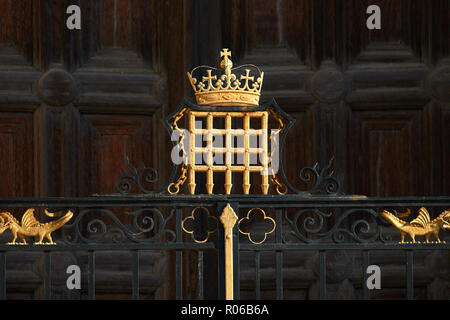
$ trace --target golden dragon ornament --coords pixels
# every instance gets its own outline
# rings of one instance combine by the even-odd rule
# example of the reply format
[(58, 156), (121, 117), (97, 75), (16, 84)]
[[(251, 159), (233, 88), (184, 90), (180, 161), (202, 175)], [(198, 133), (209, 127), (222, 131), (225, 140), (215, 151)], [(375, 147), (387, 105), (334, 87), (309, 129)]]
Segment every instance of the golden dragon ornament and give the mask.
[(401, 232), (401, 239), (400, 243), (408, 243), (404, 241), (406, 233), (410, 236), (412, 243), (416, 243), (415, 238), (417, 236), (425, 236), (425, 243), (430, 243), (430, 236), (434, 235), (437, 243), (444, 242), (439, 239), (439, 232), (441, 229), (450, 230), (450, 210), (443, 211), (438, 217), (433, 220), (430, 220), (430, 216), (427, 210), (423, 207), (419, 209), (419, 215), (411, 222), (407, 222), (402, 220), (390, 212), (385, 209), (380, 215), (387, 220), (396, 228)]
[[(34, 209), (30, 207), (23, 215), (20, 223), (11, 213), (6, 211), (0, 212), (0, 234), (2, 234), (5, 230), (10, 229), (13, 236), (13, 240), (7, 244), (27, 244), (25, 237), (38, 237), (39, 240), (33, 244), (55, 244), (52, 239), (51, 234), (54, 231), (58, 229), (68, 222), (73, 217), (73, 212), (69, 210), (65, 215), (57, 220), (46, 223), (39, 222), (34, 216)], [(55, 217), (56, 214), (44, 210), (45, 214), (50, 217)], [(22, 239), (22, 243), (16, 243), (17, 235)], [(49, 241), (45, 243), (43, 242), (44, 236)]]

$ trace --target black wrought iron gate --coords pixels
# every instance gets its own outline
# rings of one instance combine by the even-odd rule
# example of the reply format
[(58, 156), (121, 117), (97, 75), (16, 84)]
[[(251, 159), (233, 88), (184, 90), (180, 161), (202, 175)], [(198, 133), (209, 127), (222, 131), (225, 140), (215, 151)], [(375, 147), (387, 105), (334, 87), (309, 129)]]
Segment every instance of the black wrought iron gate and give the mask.
[[(361, 275), (359, 280), (351, 280), (362, 289), (364, 299), (371, 298), (371, 292), (365, 282), (368, 276), (367, 267), (373, 263), (372, 255), (379, 251), (400, 252), (404, 254), (404, 298), (414, 299), (415, 257), (425, 251), (448, 250), (450, 245), (446, 243), (420, 243), (398, 244), (399, 237), (396, 230), (379, 218), (379, 210), (427, 207), (430, 212), (438, 212), (450, 206), (449, 197), (419, 198), (370, 198), (346, 196), (319, 196), (308, 198), (296, 195), (272, 196), (197, 195), (193, 196), (148, 195), (144, 196), (118, 196), (79, 198), (13, 199), (0, 199), (0, 207), (21, 211), (28, 207), (61, 209), (70, 208), (76, 211), (75, 220), (63, 227), (56, 245), (0, 245), (0, 298), (6, 299), (11, 268), (7, 268), (9, 255), (14, 252), (40, 252), (43, 256), (42, 265), (43, 299), (58, 298), (52, 294), (52, 274), (58, 271), (52, 269), (52, 257), (59, 252), (84, 252), (87, 256), (87, 269), (81, 290), (87, 294), (79, 296), (91, 299), (96, 299), (96, 256), (103, 251), (129, 252), (130, 260), (129, 270), (132, 274), (130, 298), (138, 299), (143, 288), (140, 282), (144, 274), (153, 273), (154, 269), (146, 270), (141, 256), (146, 251), (173, 253), (175, 269), (171, 269), (169, 262), (161, 268), (165, 270), (158, 275), (166, 280), (175, 279), (175, 299), (193, 298), (204, 299), (205, 286), (213, 285), (204, 281), (205, 264), (203, 255), (208, 249), (217, 252), (218, 299), (225, 298), (226, 279), (225, 274), (224, 233), (219, 217), (226, 204), (230, 204), (239, 217), (233, 231), (233, 251), (234, 267), (233, 291), (235, 300), (243, 297), (285, 299), (285, 292), (291, 285), (284, 272), (287, 263), (292, 264), (290, 257), (308, 252), (312, 258), (315, 279), (311, 279), (312, 283), (316, 282), (320, 299), (334, 298), (327, 295), (327, 274), (333, 271), (327, 263), (328, 256), (340, 251), (353, 254), (360, 265), (351, 272)], [(187, 275), (183, 271), (186, 267), (193, 268), (194, 280), (189, 280), (191, 289), (195, 281), (196, 289), (191, 293), (183, 289)], [(273, 261), (273, 268), (266, 268), (265, 275), (261, 274), (262, 257), (268, 254)], [(274, 294), (262, 294), (262, 281), (273, 280)], [(186, 265), (185, 255), (194, 253), (196, 264)], [(117, 212), (123, 213), (131, 218), (127, 223), (118, 218)], [(252, 221), (254, 215), (260, 215), (259, 220)], [(253, 275), (249, 276), (248, 269), (253, 270)], [(203, 222), (197, 225), (195, 219)]]

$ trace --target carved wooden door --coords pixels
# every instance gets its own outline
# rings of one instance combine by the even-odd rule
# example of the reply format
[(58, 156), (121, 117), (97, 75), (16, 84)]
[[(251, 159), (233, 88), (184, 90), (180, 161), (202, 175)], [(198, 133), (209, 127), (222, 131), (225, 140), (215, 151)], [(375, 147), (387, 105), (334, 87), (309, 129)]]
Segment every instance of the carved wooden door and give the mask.
[[(288, 137), (284, 157), (284, 166), (291, 182), (299, 187), (305, 187), (297, 175), (300, 168), (318, 162), (323, 167), (331, 157), (335, 157), (334, 170), (342, 185), (342, 192), (372, 196), (444, 195), (449, 194), (450, 134), (447, 123), (449, 118), (449, 18), (450, 10), (448, 1), (363, 1), (262, 0), (242, 1), (222, 1), (219, 9), (215, 3), (198, 5), (196, 13), (200, 21), (193, 35), (202, 34), (200, 51), (212, 61), (211, 46), (231, 47), (235, 58), (240, 57), (239, 64), (246, 62), (258, 65), (265, 73), (262, 101), (274, 97), (282, 108), (296, 118), (296, 123)], [(380, 7), (381, 29), (369, 30), (365, 24), (370, 15), (365, 12), (370, 4)], [(210, 14), (200, 19), (201, 13), (209, 10)]]
[(74, 196), (115, 192), (114, 183), (120, 168), (126, 167), (125, 154), (135, 166), (142, 164), (159, 169), (160, 181), (165, 180), (169, 162), (167, 149), (169, 137), (159, 121), (169, 110), (173, 110), (184, 95), (191, 96), (184, 74), (192, 65), (217, 63), (219, 48), (230, 47), (239, 63), (250, 62), (265, 69), (264, 98), (275, 97), (282, 107), (298, 119), (288, 138), (284, 160), (291, 182), (302, 187), (296, 173), (299, 168), (318, 162), (323, 165), (335, 155), (334, 169), (346, 192), (376, 196), (413, 195), (441, 195), (449, 192), (448, 100), (448, 5), (448, 1), (377, 1), (381, 11), (381, 30), (366, 29), (368, 1), (214, 1), (190, 3), (126, 0), (81, 1), (82, 30), (68, 30), (66, 25), (68, 1), (4, 1), (0, 3), (2, 15), (1, 27), (0, 76), (2, 83), (1, 100), (0, 141), (4, 155), (0, 167), (2, 196)]
[[(151, 190), (167, 180), (164, 168), (171, 167), (168, 162), (170, 139), (161, 121), (170, 108), (175, 107), (183, 96), (183, 73), (183, 46), (172, 45), (182, 41), (183, 26), (177, 22), (182, 15), (180, 2), (171, 2), (139, 0), (76, 0), (0, 0), (0, 148), (2, 155), (0, 162), (0, 197), (78, 197), (101, 193), (116, 193), (115, 181), (121, 174), (121, 169), (128, 170), (126, 156), (132, 165), (154, 167), (159, 170), (159, 181), (145, 187)], [(116, 256), (100, 252), (97, 258), (97, 271), (105, 279), (116, 278), (121, 289), (111, 296), (108, 290), (108, 280), (97, 279), (97, 292), (100, 297), (116, 297), (127, 296), (127, 288), (130, 284), (126, 276), (122, 278), (108, 266), (113, 262), (121, 261), (127, 264), (128, 254)], [(40, 297), (42, 291), (33, 284), (36, 274), (31, 271), (20, 275), (22, 285), (14, 283), (10, 285), (8, 295), (20, 298)], [(81, 10), (81, 29), (70, 30), (65, 24), (70, 15), (66, 12), (69, 5), (78, 5)], [(39, 264), (35, 256), (9, 256), (8, 261), (14, 272), (24, 266)], [(161, 285), (142, 289), (160, 297), (171, 296), (170, 279)], [(52, 268), (56, 277), (66, 261), (75, 261), (69, 253), (53, 259)], [(143, 267), (152, 267), (156, 260), (151, 254), (143, 257)], [(58, 297), (57, 287), (57, 277), (54, 281), (54, 297)], [(79, 255), (77, 262), (86, 259)], [(158, 288), (165, 292), (155, 294)], [(22, 209), (14, 213), (20, 216)], [(139, 193), (136, 189), (129, 192)]]
[[(160, 120), (167, 111), (170, 101), (180, 101), (183, 93), (182, 77), (172, 79), (176, 73), (182, 71), (182, 49), (172, 45), (182, 34), (175, 17), (180, 14), (179, 4), (140, 0), (69, 1), (29, 0), (1, 0), (0, 5), (0, 78), (2, 88), (0, 94), (0, 145), (4, 155), (0, 165), (0, 174), (3, 178), (0, 190), (1, 197), (48, 196), (85, 196), (94, 193), (114, 193), (114, 181), (127, 166), (125, 156), (136, 166), (142, 163), (150, 167), (167, 166), (166, 153), (160, 152), (170, 139)], [(81, 7), (81, 30), (69, 30), (66, 25), (66, 9), (72, 3)], [(165, 181), (165, 172), (161, 169), (160, 180)]]
[[(0, 0), (0, 151), (1, 197), (87, 196), (92, 193), (116, 193), (114, 184), (122, 168), (126, 169), (126, 155), (132, 164), (157, 168), (159, 175), (158, 186), (166, 181), (170, 167), (170, 139), (160, 120), (177, 106), (184, 96), (193, 97), (184, 73), (199, 64), (217, 65), (219, 49), (226, 47), (231, 50), (236, 65), (248, 62), (259, 66), (265, 73), (262, 101), (274, 97), (282, 108), (297, 119), (284, 148), (283, 162), (290, 182), (299, 189), (306, 187), (298, 177), (299, 168), (319, 162), (322, 167), (334, 156), (334, 170), (344, 192), (371, 196), (448, 195), (450, 191), (450, 164), (449, 27), (450, 3), (445, 0), (370, 1), (362, 0), (233, 0), (159, 1), (137, 0)], [(81, 30), (70, 30), (66, 27), (67, 7), (75, 3), (81, 7)], [(367, 8), (372, 3), (381, 8), (381, 30), (366, 29)], [(218, 270), (213, 264), (204, 270)], [(204, 274), (207, 281), (215, 276)]]

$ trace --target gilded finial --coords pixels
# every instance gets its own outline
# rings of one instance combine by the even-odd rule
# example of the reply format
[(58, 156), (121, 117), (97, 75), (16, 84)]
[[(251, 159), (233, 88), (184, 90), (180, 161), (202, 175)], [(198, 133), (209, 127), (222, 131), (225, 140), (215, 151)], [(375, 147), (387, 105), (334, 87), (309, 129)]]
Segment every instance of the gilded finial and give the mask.
[(224, 70), (226, 75), (227, 75), (227, 78), (230, 78), (231, 73), (231, 69), (233, 66), (232, 60), (228, 58), (230, 57), (231, 59), (231, 51), (227, 51), (229, 50), (226, 48), (225, 48), (221, 51), (220, 56), (223, 57), (223, 58), (220, 64), (220, 67)]

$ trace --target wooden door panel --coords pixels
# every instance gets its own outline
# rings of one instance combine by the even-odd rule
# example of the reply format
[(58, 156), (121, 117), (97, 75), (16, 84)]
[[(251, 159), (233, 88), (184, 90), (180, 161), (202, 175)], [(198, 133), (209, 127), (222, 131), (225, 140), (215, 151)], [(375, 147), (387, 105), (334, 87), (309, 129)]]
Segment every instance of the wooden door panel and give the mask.
[(34, 152), (33, 141), (33, 119), (31, 114), (10, 114), (2, 113), (0, 117), (0, 144), (1, 148), (0, 175), (2, 178), (2, 182), (0, 185), (0, 194), (4, 197), (28, 197), (32, 195), (34, 182), (33, 173)]
[(27, 61), (32, 61), (33, 53), (32, 47), (33, 45), (33, 27), (32, 23), (33, 19), (33, 1), (23, 0), (2, 0), (0, 3), (0, 10), (2, 18), (0, 20), (0, 44), (5, 45), (9, 45), (17, 48), (21, 55), (25, 57)]
[(427, 165), (426, 158), (430, 156), (423, 153), (425, 140), (423, 135), (421, 111), (401, 112), (354, 112), (350, 127), (349, 141), (350, 151), (349, 158), (357, 160), (348, 163), (349, 175), (353, 180), (350, 191), (372, 196), (394, 196), (421, 195), (427, 192), (430, 169)]
[[(239, 62), (254, 63), (273, 76), (267, 76), (263, 85), (263, 97), (275, 96), (282, 108), (290, 112), (304, 109), (306, 103), (315, 101), (313, 109), (317, 116), (310, 120), (315, 129), (314, 134), (307, 137), (308, 143), (312, 143), (313, 162), (324, 163), (333, 156), (337, 158), (335, 172), (343, 181), (343, 191), (373, 195), (444, 194), (444, 190), (439, 187), (445, 164), (441, 168), (436, 142), (448, 139), (444, 130), (440, 133), (431, 130), (438, 114), (430, 111), (428, 106), (434, 91), (438, 104), (448, 99), (442, 92), (448, 88), (448, 79), (443, 76), (448, 65), (449, 41), (448, 16), (448, 1), (438, 1), (431, 3), (427, 1), (307, 1), (269, 1), (260, 0), (241, 3), (231, 1), (224, 3), (223, 26), (223, 40), (226, 47), (237, 48), (237, 56), (241, 58)], [(414, 121), (413, 130), (408, 134), (397, 127), (393, 141), (418, 151), (413, 153), (398, 148), (388, 152), (389, 131), (371, 129), (359, 130), (362, 113), (379, 117), (377, 121), (381, 127), (384, 121), (379, 110), (385, 110), (386, 125), (393, 124), (391, 116), (405, 111)], [(368, 167), (373, 167), (372, 153), (380, 154), (378, 160), (393, 177), (373, 173), (373, 169), (367, 169), (367, 180), (360, 180), (358, 170), (347, 170), (363, 155)], [(373, 4), (381, 8), (381, 30), (366, 29), (367, 7)], [(295, 77), (292, 73), (299, 65), (304, 67), (297, 72), (306, 79), (295, 84)], [(412, 179), (408, 170), (418, 171), (416, 180), (408, 186), (406, 182)], [(344, 127), (352, 128), (353, 124), (359, 127), (351, 129), (353, 137), (348, 136)], [(397, 171), (394, 165), (400, 159), (405, 163)], [(400, 188), (394, 188), (394, 180), (402, 181)], [(365, 141), (362, 146), (351, 141)], [(372, 138), (363, 135), (367, 132), (371, 132)], [(430, 135), (439, 134), (441, 140)]]
[[(116, 179), (121, 175), (121, 169), (128, 171), (126, 157), (137, 167), (142, 164), (151, 167), (154, 161), (152, 132), (152, 116), (129, 116), (119, 115), (115, 116), (97, 115), (84, 115), (82, 122), (82, 129), (83, 135), (81, 144), (82, 164), (82, 186), (89, 186), (89, 189), (84, 189), (81, 194), (85, 195), (96, 193), (117, 193), (115, 186)], [(134, 192), (138, 192), (138, 190), (129, 191)]]
[(313, 105), (301, 112), (297, 111), (289, 114), (296, 120), (293, 126), (290, 130), (286, 138), (282, 155), (282, 161), (284, 170), (289, 183), (299, 190), (308, 190), (313, 185), (303, 182), (299, 177), (299, 167), (312, 166), (316, 157), (315, 153), (317, 152), (314, 147), (314, 140), (310, 138), (313, 137), (315, 128), (313, 126), (315, 114), (314, 116)]
[(39, 157), (39, 149), (36, 144), (37, 140), (35, 133), (36, 128), (33, 117), (33, 113), (39, 102), (35, 90), (35, 82), (38, 78), (38, 74), (31, 65), (33, 54), (33, 18), (32, 1), (20, 0), (2, 0), (0, 4), (0, 11), (1, 15), (0, 22), (0, 149), (2, 153), (2, 158), (0, 162), (0, 174), (2, 178), (2, 183), (0, 187), (0, 197), (28, 197), (34, 195), (36, 179), (36, 161)]

